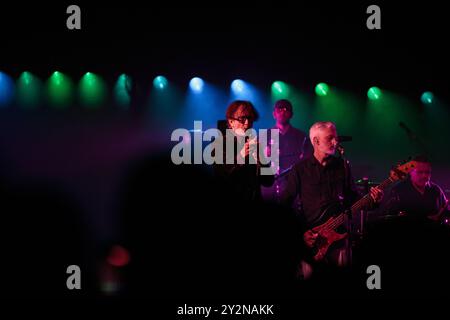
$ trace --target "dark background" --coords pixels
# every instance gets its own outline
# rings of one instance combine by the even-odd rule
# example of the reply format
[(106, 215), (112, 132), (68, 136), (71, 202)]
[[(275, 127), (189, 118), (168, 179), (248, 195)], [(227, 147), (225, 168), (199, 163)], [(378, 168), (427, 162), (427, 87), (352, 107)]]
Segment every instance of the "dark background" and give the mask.
[[(13, 290), (34, 296), (44, 286), (47, 293), (64, 292), (65, 276), (60, 267), (73, 263), (85, 266), (89, 275), (85, 281), (94, 296), (100, 294), (99, 268), (111, 245), (117, 243), (128, 245), (137, 280), (130, 281), (130, 292), (146, 292), (148, 284), (153, 295), (161, 288), (167, 290), (163, 296), (172, 297), (176, 291), (182, 297), (198, 282), (215, 287), (207, 280), (215, 275), (207, 272), (223, 262), (222, 254), (232, 252), (224, 271), (238, 264), (247, 265), (259, 260), (246, 253), (253, 251), (234, 238), (231, 244), (223, 240), (240, 224), (242, 240), (256, 219), (262, 224), (257, 235), (263, 237), (273, 218), (262, 219), (249, 215), (241, 225), (239, 210), (229, 217), (233, 205), (217, 207), (224, 199), (215, 199), (214, 182), (197, 167), (180, 171), (170, 164), (170, 132), (180, 124), (151, 117), (145, 105), (148, 90), (155, 75), (162, 74), (181, 87), (197, 74), (225, 89), (232, 79), (241, 77), (261, 88), (269, 87), (273, 80), (281, 79), (306, 92), (312, 101), (315, 83), (325, 81), (353, 94), (357, 100), (365, 100), (368, 87), (374, 84), (414, 101), (412, 130), (428, 144), (435, 162), (434, 179), (445, 189), (450, 188), (450, 180), (447, 118), (449, 110), (448, 49), (447, 41), (449, 28), (446, 12), (439, 2), (378, 4), (381, 8), (382, 30), (366, 29), (366, 7), (372, 3), (353, 4), (314, 2), (300, 3), (218, 2), (214, 4), (142, 3), (128, 1), (124, 4), (78, 2), (82, 13), (82, 31), (66, 30), (66, 7), (72, 3), (1, 3), (0, 8), (0, 70), (16, 78), (26, 69), (45, 80), (54, 70), (63, 70), (76, 80), (87, 71), (98, 73), (110, 84), (123, 72), (136, 79), (132, 107), (128, 114), (106, 106), (88, 113), (75, 104), (63, 112), (50, 110), (45, 105), (29, 113), (14, 106), (0, 110), (0, 175), (3, 191), (4, 240), (8, 243), (7, 267)], [(354, 144), (348, 146), (348, 154), (354, 165), (355, 178), (366, 176), (375, 181), (384, 179), (391, 165), (421, 149), (395, 125), (404, 118), (393, 118), (389, 124), (381, 123), (377, 129), (355, 126), (342, 133), (354, 136)], [(426, 122), (419, 96), (425, 90), (432, 90), (438, 98), (443, 111), (436, 121)], [(30, 261), (47, 261), (37, 269), (44, 274), (34, 290), (28, 289), (29, 278), (25, 274)], [(295, 241), (295, 232), (285, 235), (273, 238), (287, 248)], [(312, 112), (297, 123), (305, 131), (316, 120)], [(221, 280), (222, 287), (238, 273), (237, 269)], [(173, 267), (181, 261), (189, 261), (187, 268), (180, 271)], [(281, 220), (279, 232), (290, 225), (288, 220)], [(276, 258), (290, 260), (289, 249)], [(150, 247), (154, 253), (153, 260), (144, 254)], [(392, 134), (383, 134), (382, 129), (389, 125)], [(207, 243), (217, 243), (213, 254)], [(267, 237), (264, 249), (274, 244)], [(193, 123), (187, 117), (184, 126)], [(148, 266), (152, 276), (144, 271)]]

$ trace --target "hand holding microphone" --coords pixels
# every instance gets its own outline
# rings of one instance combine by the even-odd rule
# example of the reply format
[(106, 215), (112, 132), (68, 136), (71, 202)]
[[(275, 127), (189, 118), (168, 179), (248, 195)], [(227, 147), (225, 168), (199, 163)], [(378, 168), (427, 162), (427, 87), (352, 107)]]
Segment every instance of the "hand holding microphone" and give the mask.
[(244, 158), (251, 156), (254, 158), (256, 164), (257, 158), (257, 145), (258, 143), (257, 138), (256, 136), (250, 139), (249, 139), (248, 135), (245, 139), (246, 139), (244, 146), (240, 152), (240, 155)]

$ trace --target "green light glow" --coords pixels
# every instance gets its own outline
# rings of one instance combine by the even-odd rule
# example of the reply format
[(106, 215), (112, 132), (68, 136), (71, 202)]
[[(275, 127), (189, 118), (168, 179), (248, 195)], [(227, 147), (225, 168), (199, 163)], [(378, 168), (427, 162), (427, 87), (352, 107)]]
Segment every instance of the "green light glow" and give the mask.
[(55, 71), (49, 78), (47, 82), (47, 87), (48, 99), (50, 104), (55, 107), (60, 108), (68, 106), (71, 102), (73, 97), (73, 84), (69, 77), (62, 73), (57, 71)]
[(114, 92), (115, 99), (117, 104), (122, 108), (126, 109), (130, 106), (131, 100), (130, 91), (131, 93), (132, 86), (132, 82), (131, 78), (127, 75), (123, 74), (118, 77), (118, 78), (115, 85)]
[(370, 100), (377, 100), (381, 98), (382, 94), (381, 90), (377, 87), (371, 87), (368, 91), (367, 95)]
[(272, 95), (273, 99), (276, 100), (286, 98), (288, 98), (290, 90), (288, 85), (285, 83), (281, 81), (274, 81), (271, 87)]
[(315, 90), (316, 94), (319, 96), (326, 96), (329, 92), (329, 86), (325, 83), (320, 83), (316, 85)]
[(38, 106), (40, 102), (41, 96), (42, 84), (39, 78), (38, 78), (29, 72), (25, 71), (19, 77), (17, 81), (17, 92), (16, 90), (17, 97), (17, 101), (19, 105), (25, 108), (34, 108)]
[(81, 79), (79, 85), (79, 91), (80, 99), (81, 103), (89, 107), (97, 107), (105, 102), (107, 94), (107, 87), (105, 83), (101, 77), (91, 72), (87, 72)]

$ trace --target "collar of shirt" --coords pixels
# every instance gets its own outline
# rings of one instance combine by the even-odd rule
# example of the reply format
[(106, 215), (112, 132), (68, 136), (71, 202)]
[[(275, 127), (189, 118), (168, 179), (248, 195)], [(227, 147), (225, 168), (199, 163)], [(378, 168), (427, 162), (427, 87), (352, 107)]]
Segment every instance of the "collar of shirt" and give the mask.
[(329, 157), (328, 158), (327, 164), (324, 166), (322, 166), (319, 162), (314, 156), (315, 155), (311, 155), (306, 161), (309, 166), (315, 166), (328, 167), (331, 165), (335, 164), (338, 160), (339, 159), (335, 156), (334, 155)]

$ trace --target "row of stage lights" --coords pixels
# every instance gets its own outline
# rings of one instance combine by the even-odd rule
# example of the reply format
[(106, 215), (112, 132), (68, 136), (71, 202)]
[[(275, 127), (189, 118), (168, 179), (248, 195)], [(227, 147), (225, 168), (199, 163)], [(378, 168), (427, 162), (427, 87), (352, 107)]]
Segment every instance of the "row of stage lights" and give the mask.
[[(247, 86), (246, 82), (240, 79), (236, 79), (231, 82), (231, 89), (234, 94), (240, 94), (247, 90)], [(271, 87), (272, 92), (281, 95), (286, 94), (289, 90), (288, 85), (281, 81), (274, 81)], [(191, 89), (195, 92), (200, 92), (203, 90), (204, 82), (201, 78), (196, 77), (191, 79), (189, 84)], [(370, 100), (379, 100), (382, 96), (382, 90), (377, 87), (372, 87), (368, 89), (367, 95)], [(325, 83), (320, 83), (315, 86), (315, 93), (319, 96), (327, 96), (330, 91), (330, 87)], [(163, 89), (167, 86), (168, 82), (166, 78), (162, 76), (157, 76), (154, 81), (154, 85), (156, 88)], [(421, 97), (421, 101), (425, 104), (430, 104), (434, 101), (434, 96), (432, 92), (427, 91), (423, 93)]]
[[(25, 71), (18, 77), (16, 81), (5, 73), (0, 72), (0, 106), (8, 105), (16, 96), (20, 104), (29, 105), (35, 104), (40, 99), (42, 86), (43, 84), (38, 77), (29, 72)], [(80, 97), (85, 103), (94, 105), (99, 104), (106, 98), (108, 90), (105, 83), (100, 76), (90, 72), (86, 72), (80, 80), (78, 88)], [(68, 101), (73, 93), (73, 84), (70, 78), (61, 72), (55, 71), (48, 79), (46, 83), (48, 97), (57, 104), (63, 104)], [(131, 97), (131, 89), (133, 85), (131, 78), (127, 74), (123, 74), (118, 77), (114, 87), (114, 93), (117, 103), (125, 106), (130, 103)], [(238, 97), (248, 91), (252, 90), (248, 83), (240, 79), (232, 80), (231, 87), (232, 92)], [(289, 85), (281, 81), (274, 81), (271, 87), (272, 93), (277, 97), (288, 97), (289, 91)], [(203, 92), (205, 85), (205, 81), (199, 77), (195, 77), (190, 80), (189, 85), (190, 90), (194, 93), (199, 93)], [(154, 88), (159, 91), (165, 91), (169, 86), (169, 82), (167, 78), (161, 75), (154, 77), (153, 84)], [(382, 90), (377, 87), (372, 87), (368, 89), (367, 95), (370, 100), (377, 100), (381, 99), (383, 95)], [(330, 87), (325, 83), (320, 83), (315, 86), (315, 93), (319, 96), (327, 96), (330, 92)], [(434, 97), (432, 92), (427, 91), (422, 94), (421, 99), (422, 103), (427, 104), (433, 103)]]

